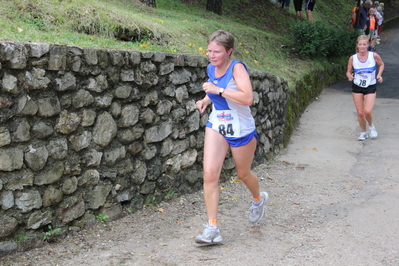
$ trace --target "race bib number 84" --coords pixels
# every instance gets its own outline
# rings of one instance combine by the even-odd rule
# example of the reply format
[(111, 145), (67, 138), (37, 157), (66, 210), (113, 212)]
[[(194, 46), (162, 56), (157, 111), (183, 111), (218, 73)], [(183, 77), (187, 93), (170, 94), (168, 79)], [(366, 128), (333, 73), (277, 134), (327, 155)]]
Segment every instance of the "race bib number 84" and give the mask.
[(237, 112), (234, 110), (213, 110), (215, 113), (214, 119), (210, 122), (212, 122), (212, 129), (218, 132), (224, 136), (227, 137), (240, 137), (240, 127), (239, 118)]

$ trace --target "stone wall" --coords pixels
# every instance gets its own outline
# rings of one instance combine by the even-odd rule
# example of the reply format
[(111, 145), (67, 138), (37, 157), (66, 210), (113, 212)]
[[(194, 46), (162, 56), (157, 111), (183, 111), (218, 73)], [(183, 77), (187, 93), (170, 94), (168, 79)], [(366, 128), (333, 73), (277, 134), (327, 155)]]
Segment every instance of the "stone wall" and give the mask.
[[(135, 211), (145, 205), (163, 200), (166, 195), (190, 193), (202, 188), (202, 152), (204, 136), (204, 125), (211, 109), (200, 115), (194, 103), (205, 96), (200, 86), (207, 80), (206, 71), (208, 58), (188, 55), (87, 48), (36, 43), (0, 42), (0, 241), (10, 241), (23, 232), (41, 231), (49, 225), (53, 228), (65, 228), (88, 215), (106, 214), (114, 218), (121, 216), (125, 207)], [(282, 148), (287, 96), (287, 85), (285, 81), (269, 73), (250, 70), (255, 98), (252, 110), (260, 137), (255, 160), (258, 165)], [(225, 174), (235, 167), (229, 154), (224, 164)]]

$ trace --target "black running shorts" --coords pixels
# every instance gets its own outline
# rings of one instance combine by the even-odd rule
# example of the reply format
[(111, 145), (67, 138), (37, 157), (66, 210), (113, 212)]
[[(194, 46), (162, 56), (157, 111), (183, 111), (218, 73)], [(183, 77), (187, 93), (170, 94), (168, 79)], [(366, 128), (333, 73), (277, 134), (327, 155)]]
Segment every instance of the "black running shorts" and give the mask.
[(377, 88), (377, 84), (369, 85), (369, 86), (365, 88), (355, 85), (357, 84), (352, 83), (352, 93), (361, 93), (365, 95), (370, 94), (376, 93)]

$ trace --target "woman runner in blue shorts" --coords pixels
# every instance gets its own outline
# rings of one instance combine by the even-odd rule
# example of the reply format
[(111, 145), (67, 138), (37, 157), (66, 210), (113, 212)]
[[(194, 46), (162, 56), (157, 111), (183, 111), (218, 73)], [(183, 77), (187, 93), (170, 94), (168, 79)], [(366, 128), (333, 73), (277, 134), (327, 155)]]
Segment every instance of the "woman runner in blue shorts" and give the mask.
[(209, 79), (202, 86), (206, 96), (195, 104), (202, 114), (208, 105), (212, 102), (212, 110), (205, 128), (203, 174), (204, 197), (208, 221), (202, 233), (195, 238), (195, 242), (201, 244), (212, 244), (219, 243), (223, 240), (218, 226), (219, 180), (225, 157), (230, 148), (238, 177), (247, 186), (252, 196), (252, 204), (250, 208), (249, 221), (254, 223), (260, 220), (264, 214), (264, 206), (268, 199), (268, 193), (260, 192), (258, 176), (250, 169), (253, 160), (258, 136), (256, 131), (255, 124), (250, 108), (253, 102), (253, 96), (252, 87), (247, 68), (243, 63), (230, 59), (234, 46), (234, 38), (230, 33), (219, 29), (208, 38), (208, 56), (210, 60), (207, 70)]

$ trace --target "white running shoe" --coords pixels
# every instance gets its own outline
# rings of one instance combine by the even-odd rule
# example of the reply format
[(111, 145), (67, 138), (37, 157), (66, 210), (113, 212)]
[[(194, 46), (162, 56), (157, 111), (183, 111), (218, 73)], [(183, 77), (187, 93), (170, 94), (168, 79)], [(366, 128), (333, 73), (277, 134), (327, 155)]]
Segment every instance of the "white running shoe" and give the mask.
[(378, 134), (374, 125), (373, 126), (369, 126), (369, 132), (370, 132), (369, 134), (371, 138), (375, 138), (379, 135)]
[(267, 202), (269, 197), (267, 192), (261, 192), (262, 200), (261, 198), (261, 203), (258, 205), (256, 205), (252, 203), (252, 205), (250, 208), (249, 221), (252, 223), (254, 223), (260, 220), (264, 215), (264, 207)]
[(358, 139), (359, 141), (363, 141), (369, 137), (367, 133), (368, 132), (361, 132), (359, 138)]
[(204, 225), (205, 228), (202, 233), (195, 238), (195, 242), (199, 244), (218, 244), (218, 243), (222, 242), (222, 236), (221, 236), (219, 228), (216, 226), (214, 226), (207, 224)]

